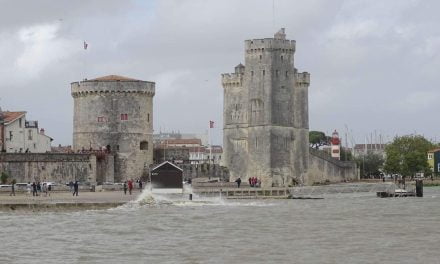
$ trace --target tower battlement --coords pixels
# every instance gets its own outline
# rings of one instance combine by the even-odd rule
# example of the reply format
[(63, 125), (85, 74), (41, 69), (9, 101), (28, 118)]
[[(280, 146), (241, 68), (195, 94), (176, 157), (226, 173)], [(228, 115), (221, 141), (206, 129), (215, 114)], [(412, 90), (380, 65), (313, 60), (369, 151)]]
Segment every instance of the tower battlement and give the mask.
[(244, 74), (242, 73), (226, 73), (221, 75), (222, 77), (222, 84), (225, 88), (228, 87), (241, 87), (243, 83), (243, 78)]
[(146, 94), (150, 96), (154, 96), (155, 92), (155, 84), (154, 82), (135, 80), (88, 80), (77, 82), (71, 83), (71, 93), (73, 97), (85, 96), (95, 94), (122, 94), (126, 93), (129, 94), (133, 93)]
[(310, 86), (310, 74), (307, 72), (304, 72), (300, 73), (296, 73), (296, 83), (299, 84), (304, 84), (308, 86), (309, 84)]
[(245, 49), (246, 53), (266, 52), (279, 51), (289, 53), (294, 53), (296, 48), (296, 42), (295, 40), (291, 40), (271, 38), (265, 38), (263, 39), (258, 39), (246, 40), (245, 43)]

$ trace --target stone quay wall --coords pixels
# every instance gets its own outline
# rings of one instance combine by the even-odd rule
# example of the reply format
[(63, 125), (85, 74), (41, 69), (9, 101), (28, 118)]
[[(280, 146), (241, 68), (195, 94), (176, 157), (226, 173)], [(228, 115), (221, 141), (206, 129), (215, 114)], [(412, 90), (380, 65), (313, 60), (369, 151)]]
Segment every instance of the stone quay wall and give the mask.
[(0, 156), (0, 172), (6, 172), (9, 176), (10, 180), (15, 179), (17, 183), (34, 182), (34, 181), (64, 183), (72, 181), (76, 181), (94, 184), (98, 181), (113, 181), (113, 155), (101, 156), (89, 153), (85, 154), (43, 153), (2, 153)]
[(356, 181), (360, 180), (357, 166), (355, 162), (351, 161), (340, 161), (330, 157), (326, 154), (314, 149), (310, 149), (308, 177), (307, 176), (305, 185), (310, 185), (324, 183), (334, 183), (348, 181)]

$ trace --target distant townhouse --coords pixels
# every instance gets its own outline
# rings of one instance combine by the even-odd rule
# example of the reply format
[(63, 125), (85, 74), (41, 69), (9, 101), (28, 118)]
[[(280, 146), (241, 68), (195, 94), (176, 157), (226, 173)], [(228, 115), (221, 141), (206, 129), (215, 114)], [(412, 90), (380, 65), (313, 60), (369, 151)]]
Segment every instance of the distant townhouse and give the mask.
[(433, 149), (427, 152), (427, 158), (429, 166), (434, 175), (438, 175), (440, 171), (440, 148), (435, 148), (437, 149)]
[(368, 153), (373, 153), (378, 154), (383, 156), (381, 157), (385, 157), (385, 150), (386, 144), (356, 144), (354, 147), (353, 155), (356, 157), (364, 155)]
[(22, 111), (20, 112), (0, 111), (0, 147), (2, 152), (19, 153), (31, 152), (34, 153), (42, 153), (51, 151), (51, 144), (52, 138), (46, 135), (43, 128), (39, 129), (38, 125), (38, 121), (32, 121), (26, 120), (26, 112)]

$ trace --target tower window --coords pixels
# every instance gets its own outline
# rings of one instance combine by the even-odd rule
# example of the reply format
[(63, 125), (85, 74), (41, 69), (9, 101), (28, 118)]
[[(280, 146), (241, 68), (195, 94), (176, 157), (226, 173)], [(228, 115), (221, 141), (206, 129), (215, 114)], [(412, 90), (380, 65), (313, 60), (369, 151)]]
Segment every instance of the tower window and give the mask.
[(141, 141), (140, 144), (140, 150), (148, 150), (148, 141)]
[(120, 119), (124, 121), (128, 120), (128, 114), (121, 114)]

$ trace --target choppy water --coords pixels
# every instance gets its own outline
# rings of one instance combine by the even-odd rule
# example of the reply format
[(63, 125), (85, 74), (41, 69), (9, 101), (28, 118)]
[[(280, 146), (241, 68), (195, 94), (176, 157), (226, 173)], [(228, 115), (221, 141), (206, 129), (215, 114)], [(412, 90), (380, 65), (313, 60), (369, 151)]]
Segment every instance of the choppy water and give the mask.
[(327, 195), (324, 200), (252, 200), (230, 201), (212, 200), (201, 202), (167, 201), (165, 196), (160, 197), (155, 205), (129, 205), (107, 210), (68, 212), (0, 212), (0, 263), (7, 263), (440, 263), (440, 188), (425, 188), (425, 198), (376, 198), (374, 193)]

